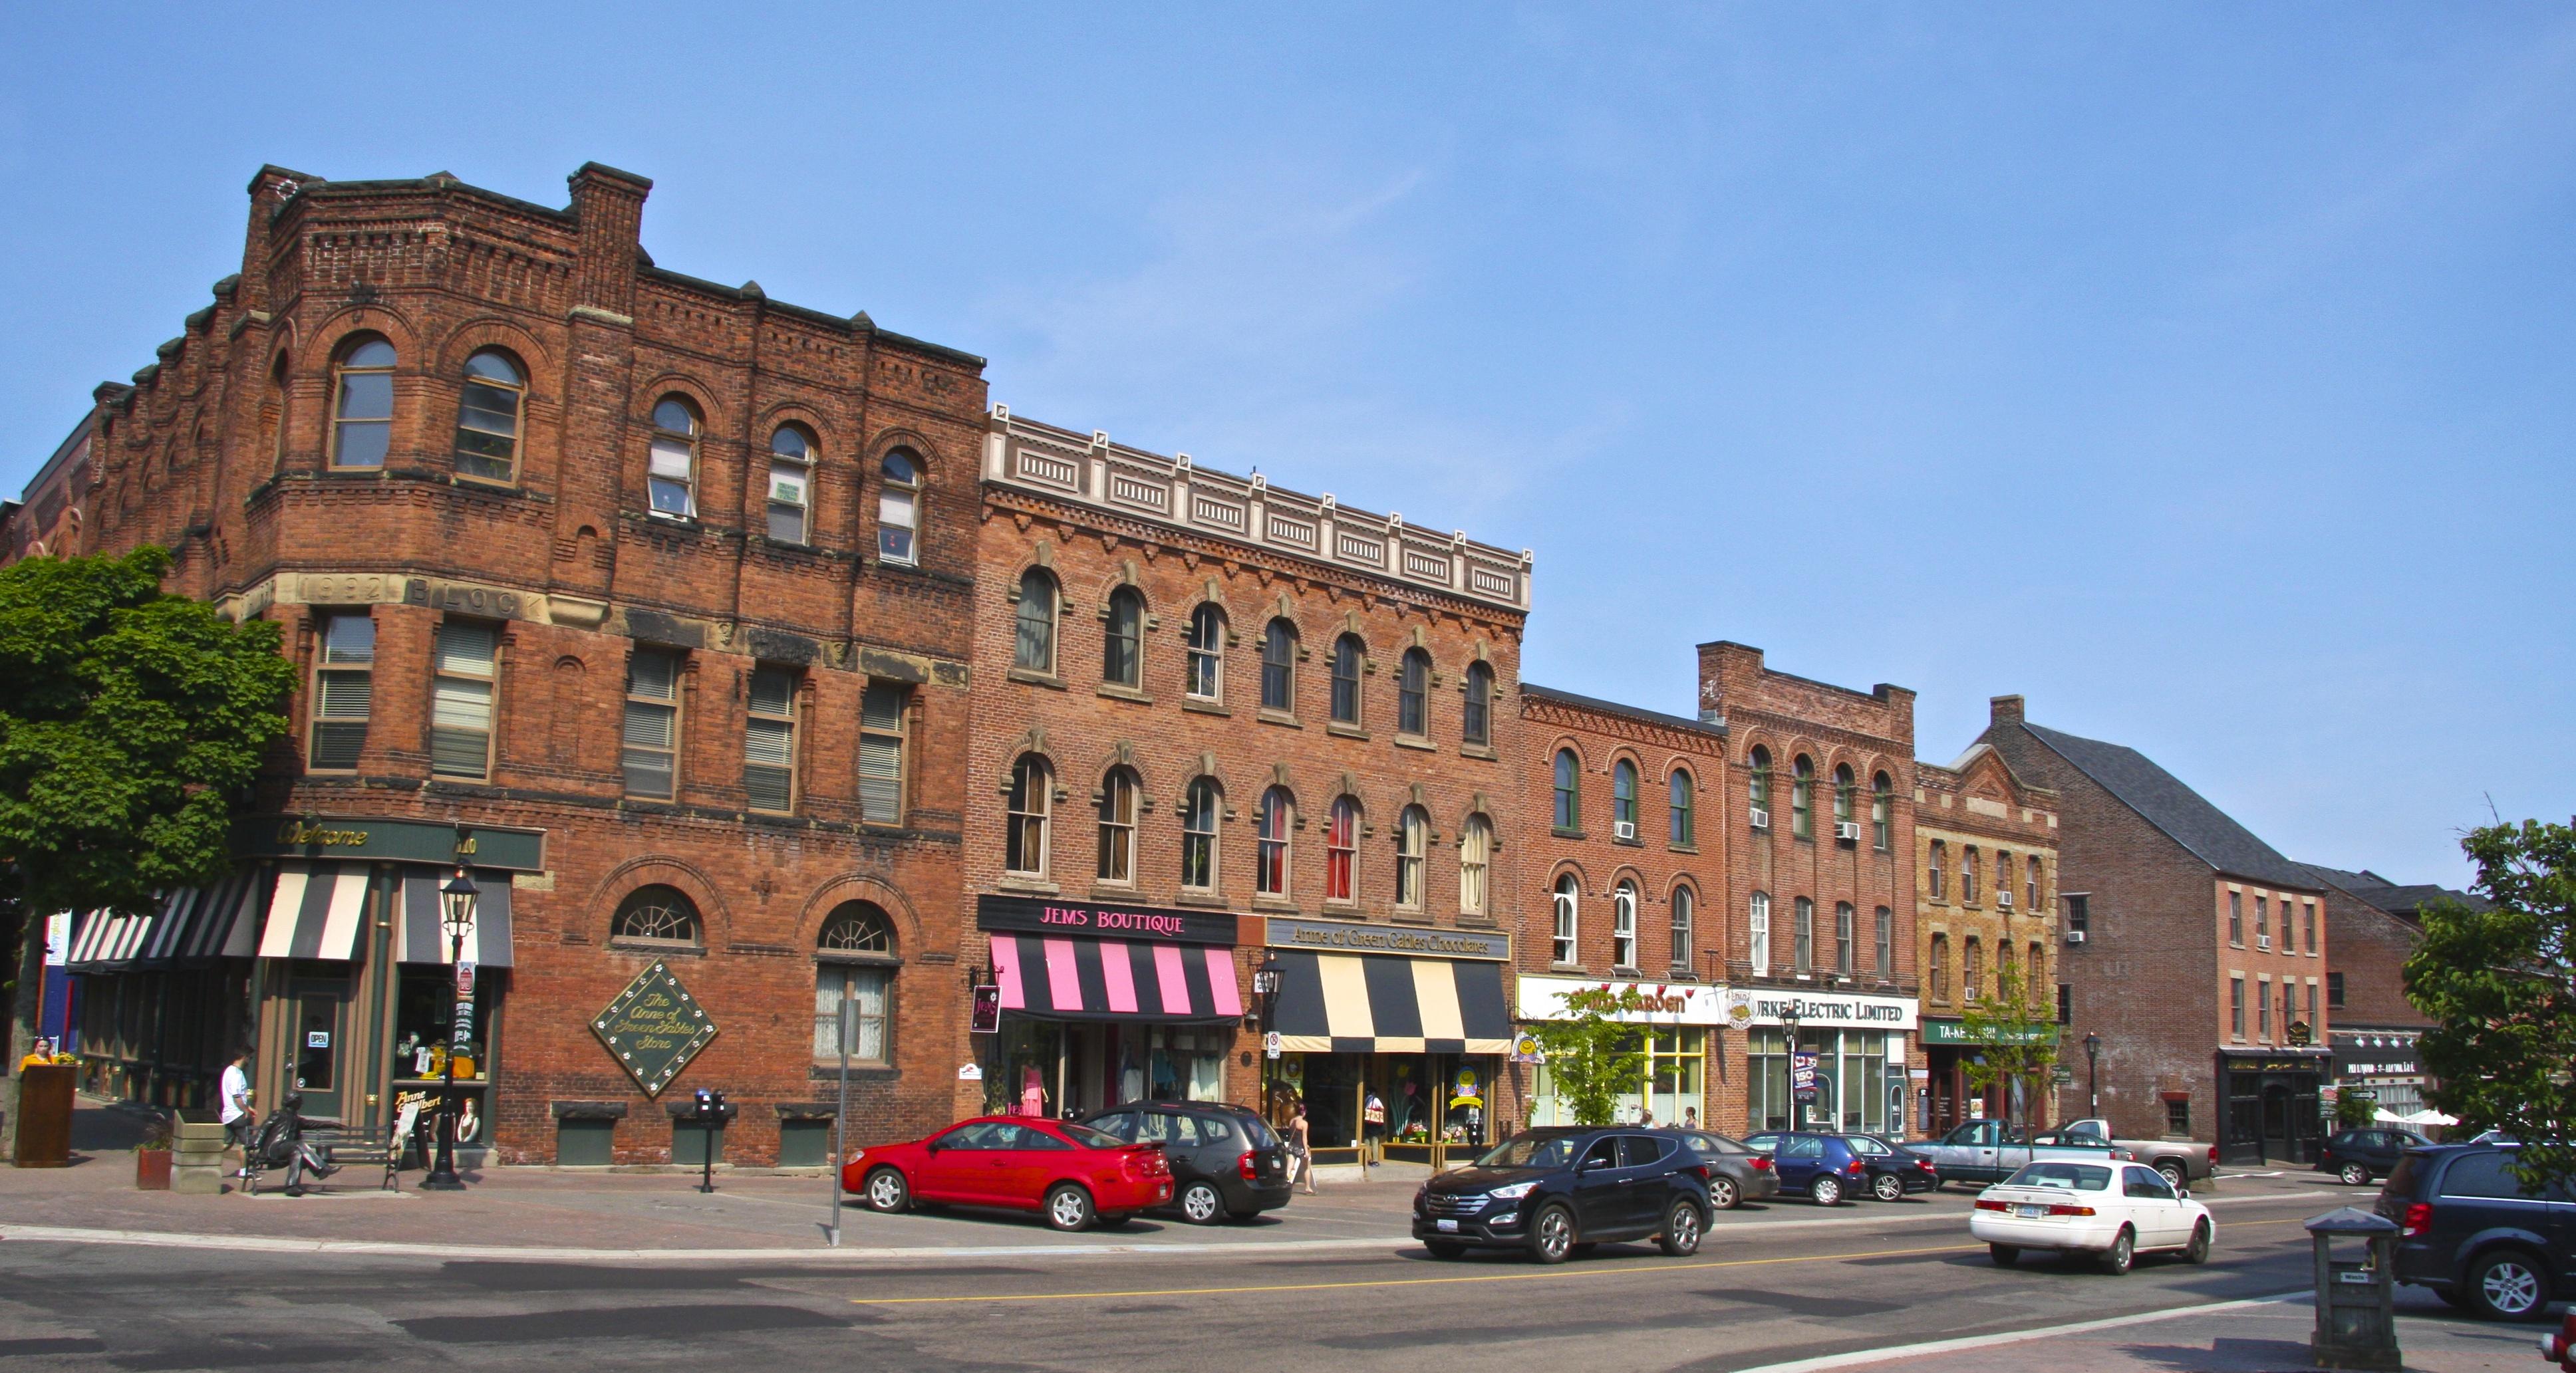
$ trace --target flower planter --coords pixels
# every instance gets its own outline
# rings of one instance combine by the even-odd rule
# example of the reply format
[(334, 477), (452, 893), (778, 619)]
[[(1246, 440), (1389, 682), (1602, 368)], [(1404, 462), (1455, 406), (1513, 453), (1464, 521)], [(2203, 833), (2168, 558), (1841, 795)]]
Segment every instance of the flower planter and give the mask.
[(169, 1190), (171, 1186), (173, 1155), (169, 1149), (145, 1149), (137, 1151), (137, 1188), (143, 1190)]

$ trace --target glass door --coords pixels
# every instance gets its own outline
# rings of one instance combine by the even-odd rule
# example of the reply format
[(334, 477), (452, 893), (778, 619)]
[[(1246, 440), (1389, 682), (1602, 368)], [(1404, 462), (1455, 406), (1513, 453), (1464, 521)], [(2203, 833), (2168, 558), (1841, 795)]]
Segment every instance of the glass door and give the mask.
[(301, 1114), (310, 1117), (342, 1120), (349, 1084), (344, 1080), (350, 1066), (344, 1036), (347, 1029), (349, 992), (346, 981), (322, 982), (298, 982), (293, 1006), (288, 1057), (293, 1069), (289, 1079), (302, 1096)]

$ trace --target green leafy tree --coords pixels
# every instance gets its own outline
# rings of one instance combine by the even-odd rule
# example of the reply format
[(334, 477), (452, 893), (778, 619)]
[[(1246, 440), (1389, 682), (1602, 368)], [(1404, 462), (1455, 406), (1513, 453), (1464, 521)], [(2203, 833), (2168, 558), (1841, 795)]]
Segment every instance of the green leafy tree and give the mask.
[(258, 620), (235, 626), (204, 604), (159, 589), (171, 556), (146, 546), (122, 557), (32, 558), (0, 570), (0, 936), (17, 952), (6, 1142), (14, 1144), (16, 1063), (32, 1045), (45, 914), (66, 910), (145, 910), (155, 889), (205, 884), (225, 874), (233, 805), (257, 773), (266, 748), (288, 728), (279, 706), (295, 684), (295, 669), (280, 655), (278, 626)]
[(2005, 1087), (2006, 1124), (2021, 1124), (2013, 1119), (2013, 1084), (2022, 1084), (2026, 1101), (2036, 1101), (2058, 1060), (2054, 1011), (2036, 1006), (2027, 996), (2025, 981), (2017, 967), (1999, 968), (1995, 998), (1969, 1000), (1962, 1012), (1962, 1035), (1981, 1046), (1964, 1070), (1970, 1087), (1980, 1094), (1998, 1085)]
[(2422, 910), (2423, 935), (2403, 971), (2408, 999), (2437, 1025), (2423, 1033), (2419, 1046), (2426, 1071), (2440, 1082), (2429, 1094), (2433, 1106), (2458, 1118), (2465, 1130), (2500, 1129), (2524, 1141), (2515, 1170), (2531, 1185), (2576, 1179), (2576, 1026), (2576, 984), (2571, 984), (2571, 953), (2576, 953), (2576, 826), (2526, 822), (2479, 828), (2462, 841), (2479, 874), (2472, 889), (2492, 905), (2484, 911), (2444, 900)]
[(2333, 1117), (2334, 1126), (2339, 1129), (2358, 1129), (2367, 1128), (2375, 1124), (2377, 1103), (2375, 1099), (2357, 1094), (2360, 1089), (2347, 1086), (2339, 1091)]
[(1620, 1095), (1640, 1085), (1646, 1056), (1643, 1027), (1614, 1018), (1643, 1009), (1646, 1000), (1634, 986), (1615, 991), (1605, 988), (1587, 987), (1564, 993), (1559, 1000), (1568, 1018), (1536, 1022), (1528, 1030), (1538, 1043), (1548, 1073), (1558, 1095), (1579, 1125), (1596, 1126), (1611, 1124)]

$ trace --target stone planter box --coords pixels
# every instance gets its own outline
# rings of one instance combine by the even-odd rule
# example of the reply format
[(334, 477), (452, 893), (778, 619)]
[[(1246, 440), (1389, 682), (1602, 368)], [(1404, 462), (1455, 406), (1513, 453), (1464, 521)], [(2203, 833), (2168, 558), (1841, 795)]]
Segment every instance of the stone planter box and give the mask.
[(223, 1188), (225, 1133), (221, 1123), (182, 1121), (176, 1128), (170, 1184), (170, 1190), (181, 1193), (207, 1195), (220, 1193)]
[(142, 1190), (170, 1190), (172, 1184), (173, 1152), (167, 1149), (140, 1149), (136, 1153), (137, 1173), (137, 1187)]

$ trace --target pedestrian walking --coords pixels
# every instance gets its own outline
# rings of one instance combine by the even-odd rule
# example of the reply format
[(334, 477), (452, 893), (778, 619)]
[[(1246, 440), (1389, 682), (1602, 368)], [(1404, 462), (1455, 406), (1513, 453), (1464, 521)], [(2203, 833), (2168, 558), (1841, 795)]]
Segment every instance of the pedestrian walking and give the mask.
[(1387, 1108), (1375, 1088), (1366, 1091), (1362, 1112), (1363, 1130), (1362, 1164), (1364, 1171), (1371, 1163), (1383, 1161), (1382, 1152), (1387, 1122)]
[(241, 1146), (247, 1153), (254, 1121), (250, 1104), (253, 1092), (248, 1071), (253, 1052), (247, 1047), (241, 1047), (222, 1071), (219, 1082), (219, 1103), (221, 1123), (225, 1126), (227, 1147)]
[(1292, 1113), (1287, 1129), (1287, 1147), (1289, 1155), (1290, 1185), (1295, 1188), (1302, 1176), (1304, 1193), (1317, 1195), (1310, 1149), (1310, 1125), (1304, 1103), (1292, 1097)]
[(1696, 1108), (1692, 1106), (1684, 1106), (1683, 1111), (1682, 1128), (1690, 1130), (1697, 1130), (1699, 1125)]
[(1650, 1107), (1641, 1105), (1638, 1125), (1645, 1128), (1654, 1128), (1655, 1121)]

